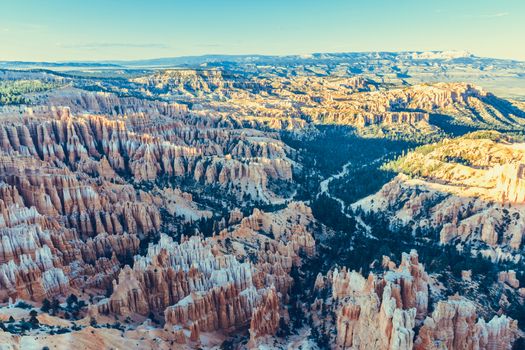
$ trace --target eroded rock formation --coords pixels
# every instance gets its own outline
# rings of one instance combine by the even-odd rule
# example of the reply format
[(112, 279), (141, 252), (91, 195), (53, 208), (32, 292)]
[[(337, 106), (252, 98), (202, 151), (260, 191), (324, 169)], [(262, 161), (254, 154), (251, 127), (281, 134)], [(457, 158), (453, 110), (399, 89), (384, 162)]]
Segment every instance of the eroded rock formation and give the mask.
[[(349, 272), (345, 269), (330, 271), (327, 276), (318, 275), (315, 285), (319, 295), (324, 295), (324, 291), (332, 291), (323, 299), (318, 297), (312, 305), (312, 322), (316, 328), (329, 330), (335, 326), (336, 333), (331, 341), (333, 349), (492, 349), (510, 349), (518, 335), (517, 322), (505, 316), (495, 316), (487, 324), (482, 318), (478, 318), (476, 308), (472, 302), (457, 296), (438, 302), (432, 314), (428, 312), (431, 281), (420, 263), (416, 251), (403, 255), (399, 267), (388, 263), (390, 269), (381, 275), (372, 273), (366, 278), (354, 271)], [(420, 329), (416, 332), (416, 325), (423, 325)], [(333, 311), (335, 318), (329, 316)]]
[(319, 276), (316, 284), (320, 291), (325, 288), (331, 288), (332, 292), (330, 297), (332, 304), (317, 298), (312, 307), (314, 324), (318, 326), (328, 321), (325, 315), (329, 312), (334, 312), (336, 317), (333, 321), (336, 328), (336, 337), (334, 341), (334, 348), (391, 349), (408, 349), (412, 347), (414, 336), (414, 327), (417, 319), (421, 319), (426, 315), (428, 306), (428, 278), (414, 251), (409, 254), (404, 254), (399, 267), (385, 273), (382, 278), (371, 273), (367, 279), (355, 271), (335, 270), (331, 272), (325, 277)]
[[(487, 323), (478, 315), (494, 313), (459, 297), (433, 303), (444, 295), (435, 289), (436, 275), (427, 275), (415, 252), (403, 254), (399, 266), (385, 256), (381, 271), (370, 261), (373, 272), (365, 278), (361, 273), (334, 266), (331, 246), (326, 246), (335, 232), (316, 221), (306, 202), (293, 201), (318, 180), (317, 169), (302, 169), (306, 154), (301, 142), (321, 133), (314, 124), (335, 124), (357, 126), (357, 132), (393, 129), (440, 136), (435, 118), (444, 113), (457, 124), (517, 130), (525, 124), (520, 109), (472, 85), (460, 83), (437, 84), (390, 88), (362, 76), (322, 76), (325, 68), (303, 66), (272, 75), (231, 74), (219, 69), (157, 71), (138, 78), (105, 81), (99, 88), (120, 93), (88, 92), (69, 86), (75, 77), (55, 78), (65, 86), (33, 96), (42, 105), (1, 107), (0, 133), (0, 301), (11, 304), (2, 315), (1, 339), (8, 345), (34, 341), (46, 331), (36, 330), (26, 338), (2, 330), (17, 331), (31, 315), (9, 302), (21, 299), (34, 302), (37, 309), (45, 298), (73, 310), (65, 298), (73, 293), (91, 304), (72, 315), (37, 314), (42, 324), (68, 324), (67, 341), (88, 348), (92, 343), (98, 348), (121, 346), (193, 349), (227, 345), (231, 334), (239, 335), (239, 343), (250, 348), (300, 346), (320, 335), (337, 349), (424, 349), (429, 348), (508, 349), (519, 334), (516, 322), (505, 315), (514, 296), (524, 294), (517, 271), (501, 271), (492, 288), (504, 291), (497, 302), (501, 313)], [(397, 161), (401, 174), (373, 197), (359, 203), (366, 211), (385, 212), (393, 225), (412, 225), (414, 235), (436, 230), (442, 244), (466, 245), (492, 258), (518, 261), (523, 247), (524, 147), (511, 138), (497, 133), (473, 134), (420, 149)], [(476, 284), (474, 269), (462, 271), (463, 283)], [(308, 269), (313, 260), (322, 272), (314, 282)], [(280, 131), (287, 129), (298, 141), (283, 143)], [(47, 346), (65, 342), (57, 332)], [(85, 318), (73, 323), (59, 317)], [(7, 313), (24, 317), (10, 322)], [(24, 76), (48, 73), (27, 71)], [(294, 323), (292, 336), (285, 331)]]
[(434, 230), (439, 232), (440, 242), (444, 244), (454, 243), (460, 241), (471, 245), (477, 249), (476, 241), (483, 241), (489, 248), (483, 247), (483, 254), (494, 260), (515, 258), (515, 254), (523, 247), (524, 242), (523, 235), (525, 227), (522, 219), (525, 214), (522, 205), (515, 205), (521, 200), (523, 189), (521, 169), (525, 160), (522, 144), (509, 142), (504, 135), (496, 133), (489, 134), (476, 133), (452, 140), (445, 140), (435, 145), (423, 147), (394, 162), (394, 168), (404, 173), (385, 185), (378, 193), (353, 205), (368, 210), (385, 212), (389, 217), (392, 225), (411, 225), (415, 232), (424, 232)]
[(505, 349), (511, 349), (512, 344), (517, 336), (517, 322), (512, 320), (505, 316), (496, 316), (488, 322), (478, 318), (475, 307), (473, 303), (459, 297), (452, 297), (446, 301), (439, 301), (431, 316), (426, 319), (415, 342), (414, 349), (418, 350), (429, 349), (478, 349), (482, 350)]
[[(228, 332), (250, 326), (253, 343), (259, 336), (273, 335), (279, 326), (283, 304), (287, 299), (292, 280), (289, 275), (293, 265), (302, 263), (298, 253), (315, 254), (315, 244), (311, 235), (304, 227), (314, 221), (310, 209), (300, 203), (291, 203), (288, 207), (275, 213), (267, 214), (256, 209), (252, 215), (243, 219), (241, 223), (215, 237), (204, 239), (197, 237), (183, 238), (180, 244), (163, 234), (156, 245), (151, 245), (144, 257), (136, 256), (133, 266), (124, 268), (114, 282), (112, 295), (96, 307), (99, 313), (125, 315), (136, 313), (146, 316), (163, 313), (167, 329), (182, 327), (191, 333), (190, 341), (198, 341), (199, 334), (219, 331)], [(257, 259), (250, 258), (250, 250), (259, 247)], [(259, 232), (273, 232), (276, 238), (269, 238)], [(240, 256), (246, 256), (249, 262), (239, 262)]]

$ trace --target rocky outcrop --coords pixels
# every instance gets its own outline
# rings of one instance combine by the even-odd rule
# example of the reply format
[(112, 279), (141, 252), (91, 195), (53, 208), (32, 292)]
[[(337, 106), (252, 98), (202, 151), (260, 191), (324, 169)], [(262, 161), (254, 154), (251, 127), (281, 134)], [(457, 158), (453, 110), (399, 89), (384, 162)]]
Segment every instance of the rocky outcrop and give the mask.
[(181, 217), (188, 222), (196, 221), (202, 218), (208, 218), (212, 217), (212, 212), (208, 210), (203, 210), (193, 201), (193, 197), (191, 193), (184, 192), (179, 189), (173, 189), (168, 187), (161, 190), (159, 194), (162, 200), (161, 205), (168, 211), (170, 215)]
[(107, 182), (97, 183), (88, 178), (79, 177), (68, 169), (50, 168), (40, 161), (26, 158), (4, 156), (0, 166), (3, 171), (0, 177), (5, 182), (4, 189), (6, 196), (18, 199), (18, 204), (35, 209), (39, 213), (48, 217), (65, 216), (68, 226), (77, 229), (82, 236), (92, 236), (100, 232), (117, 233), (129, 232), (134, 233), (148, 233), (160, 227), (160, 219), (158, 209), (152, 206), (151, 201), (145, 193), (139, 194), (143, 200), (139, 201), (131, 186), (117, 186)]
[(518, 203), (525, 203), (525, 164), (509, 164), (501, 167), (501, 174), (496, 185), (496, 190), (500, 192), (501, 200), (505, 202)]
[[(525, 160), (522, 143), (515, 143), (500, 133), (480, 132), (462, 137), (419, 148), (389, 165), (395, 170), (403, 173), (387, 184), (376, 194), (353, 204), (354, 208), (360, 207), (367, 211), (380, 211), (389, 217), (392, 226), (403, 226), (410, 225), (415, 232), (438, 232), (441, 244), (465, 243), (474, 249), (481, 250), (484, 255), (494, 260), (505, 259), (514, 259), (514, 255), (523, 247), (524, 241), (525, 224), (522, 219), (525, 214), (523, 206), (519, 205), (522, 189), (521, 178), (522, 164)], [(488, 246), (478, 247), (480, 240)]]
[[(387, 272), (381, 277), (371, 273), (367, 279), (357, 272), (349, 272), (344, 269), (340, 271), (336, 269), (325, 277), (319, 276), (316, 282), (317, 289), (320, 293), (324, 288), (332, 288), (331, 303), (317, 299), (312, 306), (314, 326), (318, 327), (323, 324), (330, 321), (323, 316), (331, 312), (335, 312), (334, 326), (336, 330), (336, 335), (333, 348), (343, 349), (347, 348), (380, 349), (408, 349), (412, 347), (415, 333), (414, 328), (417, 320), (423, 319), (427, 315), (429, 294), (428, 287), (429, 279), (418, 259), (417, 253), (413, 251), (403, 255), (401, 265)], [(330, 329), (330, 325), (324, 324), (323, 329)]]
[(496, 316), (487, 323), (482, 319), (478, 319), (477, 313), (473, 303), (458, 297), (453, 297), (446, 301), (439, 301), (431, 317), (426, 319), (415, 342), (414, 349), (418, 350), (429, 349), (478, 349), (482, 350), (505, 349), (511, 349), (512, 344), (517, 337), (517, 322), (510, 319), (505, 316)]
[(439, 239), (442, 244), (449, 244), (459, 240), (467, 243), (479, 240), (488, 244), (493, 249), (487, 250), (485, 254), (493, 259), (508, 258), (508, 253), (520, 249), (524, 244), (523, 239), (524, 225), (521, 218), (525, 213), (520, 206), (509, 207), (503, 203), (490, 202), (481, 198), (467, 197), (446, 193), (447, 188), (438, 189), (428, 183), (419, 180), (409, 179), (401, 175), (383, 187), (377, 194), (355, 204), (355, 207), (360, 207), (369, 210), (384, 210), (390, 217), (393, 225), (407, 225), (411, 222), (415, 223), (414, 231), (436, 230), (439, 234)]
[(257, 340), (262, 337), (275, 335), (280, 325), (280, 319), (281, 319), (279, 311), (280, 307), (279, 299), (275, 290), (272, 286), (267, 292), (263, 294), (262, 299), (258, 306), (254, 308), (251, 318), (249, 331), (250, 335), (250, 341), (248, 346), (251, 348), (257, 348)]
[[(144, 257), (135, 256), (133, 268), (125, 267), (114, 282), (112, 295), (97, 306), (98, 313), (125, 315), (137, 313), (145, 316), (163, 314), (168, 329), (182, 327), (191, 333), (191, 341), (197, 341), (200, 334), (219, 331), (228, 332), (246, 327), (250, 328), (252, 343), (256, 344), (258, 338), (275, 333), (280, 324), (283, 304), (287, 300), (292, 281), (290, 274), (293, 265), (301, 264), (300, 252), (311, 255), (315, 253), (314, 241), (307, 229), (314, 219), (309, 208), (300, 203), (291, 203), (286, 208), (274, 213), (265, 213), (256, 209), (252, 215), (245, 218), (237, 225), (225, 230), (218, 235), (207, 239), (197, 237), (183, 238), (180, 244), (174, 242), (172, 238), (162, 234), (159, 243), (150, 246)], [(276, 227), (273, 238), (261, 233), (271, 231), (271, 227)]]
[[(332, 348), (337, 349), (497, 349), (510, 349), (519, 334), (517, 322), (505, 316), (496, 316), (487, 323), (478, 316), (474, 304), (466, 299), (456, 296), (437, 303), (432, 314), (428, 313), (431, 280), (420, 263), (416, 251), (403, 255), (399, 267), (390, 264), (389, 258), (385, 260), (389, 270), (380, 275), (372, 273), (366, 278), (354, 271), (332, 270), (326, 277), (319, 275), (315, 283), (318, 297), (312, 305), (312, 325), (318, 329), (335, 329), (336, 333), (332, 339)], [(320, 298), (327, 289), (332, 291), (324, 299)], [(330, 317), (330, 313), (335, 313), (335, 318)], [(416, 331), (420, 324), (421, 328)]]
[(90, 93), (82, 90), (72, 89), (68, 90), (62, 90), (58, 93), (50, 94), (46, 102), (50, 106), (56, 106), (67, 107), (73, 114), (82, 113), (89, 113), (111, 115), (125, 115), (145, 118), (146, 114), (154, 116), (164, 115), (170, 117), (180, 117), (190, 114), (187, 106), (183, 104), (160, 102), (160, 101), (130, 97), (120, 97), (115, 94), (103, 92)]
[[(290, 181), (292, 174), (292, 162), (287, 156), (292, 151), (281, 142), (272, 138), (260, 139), (257, 131), (239, 134), (233, 128), (232, 121), (196, 117), (185, 124), (178, 113), (169, 113), (159, 107), (145, 106), (145, 111), (151, 114), (147, 127), (144, 115), (119, 116), (112, 117), (94, 116), (73, 117), (68, 109), (63, 109), (55, 117), (42, 120), (29, 120), (17, 125), (1, 125), (0, 130), (0, 150), (8, 154), (15, 152), (47, 162), (64, 164), (74, 171), (79, 171), (109, 179), (115, 178), (115, 174), (126, 177), (131, 175), (135, 182), (155, 180), (160, 177), (188, 177), (209, 186), (218, 184), (231, 190), (237, 189), (239, 197), (248, 194), (255, 200), (271, 201), (276, 196), (267, 189), (268, 181), (281, 180)], [(39, 119), (44, 117), (40, 114), (33, 117)]]
[[(127, 261), (138, 251), (139, 245), (138, 235), (146, 235), (161, 228), (158, 208), (152, 205), (150, 195), (136, 193), (130, 185), (117, 185), (103, 180), (97, 181), (63, 167), (54, 167), (42, 160), (25, 157), (18, 153), (0, 154), (0, 238), (2, 243), (0, 247), (0, 299), (17, 298), (40, 301), (46, 298), (50, 299), (58, 295), (66, 295), (78, 289), (92, 288), (106, 290), (120, 267), (120, 261)], [(24, 142), (28, 144), (27, 137)]]
[(146, 87), (163, 90), (172, 94), (185, 96), (186, 95), (193, 96), (216, 91), (220, 91), (233, 86), (232, 81), (225, 80), (220, 70), (212, 70), (170, 69), (157, 72), (152, 75), (137, 78), (133, 79), (133, 82), (145, 85)]
[[(232, 255), (214, 255), (210, 244), (196, 237), (192, 237), (179, 245), (163, 234), (158, 244), (150, 247), (145, 257), (136, 257), (133, 269), (127, 267), (120, 273), (119, 280), (114, 282), (113, 293), (109, 300), (99, 307), (102, 312), (109, 312), (124, 315), (135, 312), (140, 314), (147, 315), (151, 312), (157, 313), (162, 312), (169, 306), (176, 305), (170, 310), (166, 311), (166, 319), (174, 324), (183, 323), (178, 317), (182, 315), (177, 312), (177, 303), (185, 299), (184, 305), (192, 304), (189, 299), (193, 292), (196, 299), (205, 304), (205, 299), (199, 298), (197, 291), (204, 293), (203, 298), (222, 293), (230, 295), (239, 293), (252, 287), (251, 272), (249, 265), (238, 263)], [(229, 326), (237, 323), (235, 318)], [(197, 318), (190, 320), (196, 322)]]
[(523, 125), (523, 120), (516, 119), (516, 114), (523, 118), (525, 113), (515, 108), (507, 108), (503, 102), (494, 96), (470, 84), (460, 83), (439, 83), (430, 85), (418, 85), (405, 88), (382, 91), (376, 91), (350, 95), (346, 98), (335, 101), (328, 99), (313, 106), (303, 107), (301, 111), (314, 120), (325, 123), (348, 124), (362, 127), (372, 125), (415, 125), (419, 123), (429, 123), (429, 113), (437, 113), (451, 116), (460, 124), (490, 126), (501, 128)]
[(263, 296), (260, 305), (254, 309), (250, 324), (250, 331), (251, 339), (267, 335), (275, 335), (275, 334), (279, 327), (280, 316), (279, 312), (280, 306), (279, 299), (275, 290), (272, 286)]
[[(143, 272), (143, 276), (128, 269), (120, 270), (123, 265), (132, 261), (140, 246), (140, 240), (157, 235), (161, 228), (163, 215), (181, 218), (188, 224), (213, 215), (194, 202), (192, 194), (171, 188), (174, 182), (184, 181), (196, 187), (219, 189), (233, 198), (248, 198), (270, 202), (281, 199), (267, 188), (272, 181), (291, 181), (294, 163), (289, 157), (295, 152), (279, 140), (277, 135), (253, 129), (239, 130), (242, 125), (236, 118), (189, 115), (186, 105), (120, 97), (106, 93), (88, 93), (67, 88), (59, 93), (51, 93), (45, 98), (61, 107), (37, 106), (19, 109), (0, 126), (0, 300), (23, 298), (38, 301), (87, 290), (98, 295), (112, 289), (112, 282), (118, 275), (127, 276), (136, 286), (159, 274), (148, 270)], [(271, 244), (273, 250), (267, 252), (253, 282), (257, 289), (269, 287), (272, 280), (280, 291), (288, 291), (291, 282), (288, 273), (293, 263), (300, 262), (297, 253), (303, 249), (313, 253), (313, 238), (300, 229), (288, 227), (286, 235)], [(142, 303), (113, 303), (104, 311), (116, 313), (160, 313), (190, 293), (186, 278), (181, 276), (180, 271), (174, 274), (180, 283), (177, 292), (158, 292), (157, 299)], [(252, 306), (232, 325), (249, 324)], [(171, 185), (164, 189), (139, 189), (154, 181)], [(211, 289), (214, 283), (210, 282), (203, 291)], [(173, 275), (170, 269), (162, 278)], [(223, 228), (227, 223), (221, 222), (216, 227)], [(217, 250), (227, 250), (221, 245), (217, 244)], [(167, 287), (159, 282), (158, 289)]]
[(182, 327), (191, 331), (191, 341), (197, 341), (202, 332), (229, 331), (239, 329), (253, 323), (254, 336), (271, 331), (271, 326), (261, 319), (261, 312), (271, 307), (279, 308), (280, 300), (274, 288), (269, 291), (255, 287), (253, 276), (253, 268), (251, 264), (238, 262), (234, 256), (220, 253), (213, 240), (204, 240), (198, 237), (192, 237), (178, 244), (163, 234), (158, 244), (149, 248), (146, 257), (136, 257), (133, 269), (127, 267), (121, 271), (118, 281), (114, 282), (113, 292), (110, 298), (101, 303), (98, 307), (99, 312), (126, 315), (137, 313), (145, 315), (163, 313), (167, 328)]
[(252, 123), (255, 118), (262, 125), (277, 129), (294, 129), (307, 127), (303, 117), (314, 123), (331, 123), (356, 126), (362, 128), (373, 126), (400, 128), (405, 125), (405, 130), (411, 133), (427, 133), (434, 134), (442, 124), (440, 120), (430, 120), (430, 113), (435, 119), (438, 114), (451, 116), (457, 124), (504, 129), (520, 128), (525, 124), (525, 113), (518, 108), (472, 84), (462, 83), (444, 83), (424, 84), (392, 89), (377, 89), (378, 83), (360, 76), (350, 77), (326, 77), (304, 76), (294, 74), (284, 77), (280, 74), (272, 77), (251, 77), (241, 74), (224, 74), (218, 70), (167, 70), (134, 79), (142, 89), (152, 93), (160, 93), (189, 101), (193, 104), (193, 111), (203, 114), (219, 113), (236, 116)]
[(255, 208), (253, 214), (243, 219), (240, 224), (221, 231), (218, 236), (214, 237), (221, 245), (226, 252), (233, 252), (238, 256), (243, 258), (257, 261), (254, 271), (254, 283), (258, 289), (273, 286), (286, 300), (293, 280), (290, 276), (292, 267), (301, 265), (301, 255), (311, 256), (315, 255), (315, 242), (311, 230), (315, 222), (310, 209), (302, 203), (292, 202), (284, 209), (271, 213), (267, 213)]
[(498, 282), (503, 283), (505, 283), (511, 287), (517, 290), (520, 286), (520, 281), (518, 280), (516, 275), (516, 271), (510, 270), (508, 271), (501, 271), (498, 275)]

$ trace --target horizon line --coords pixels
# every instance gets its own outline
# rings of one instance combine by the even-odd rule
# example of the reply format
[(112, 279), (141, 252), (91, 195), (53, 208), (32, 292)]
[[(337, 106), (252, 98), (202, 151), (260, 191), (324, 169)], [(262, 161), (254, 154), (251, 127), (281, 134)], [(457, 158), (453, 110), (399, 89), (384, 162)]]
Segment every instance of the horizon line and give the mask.
[(329, 54), (363, 54), (386, 53), (398, 54), (403, 53), (448, 53), (465, 53), (466, 57), (485, 58), (512, 61), (521, 62), (525, 62), (525, 60), (510, 58), (505, 58), (489, 56), (479, 56), (468, 50), (407, 50), (393, 51), (389, 50), (381, 51), (372, 50), (370, 51), (334, 51), (316, 52), (297, 54), (263, 54), (253, 53), (249, 54), (239, 53), (213, 53), (197, 55), (188, 55), (157, 57), (130, 59), (111, 59), (89, 60), (48, 60), (42, 61), (34, 60), (0, 60), (0, 62), (5, 63), (54, 63), (58, 64), (77, 63), (108, 63), (106, 64), (122, 62), (122, 63), (170, 59), (197, 58), (214, 57), (218, 57), (222, 56), (227, 57), (271, 57), (282, 58), (291, 57), (308, 58), (306, 56)]

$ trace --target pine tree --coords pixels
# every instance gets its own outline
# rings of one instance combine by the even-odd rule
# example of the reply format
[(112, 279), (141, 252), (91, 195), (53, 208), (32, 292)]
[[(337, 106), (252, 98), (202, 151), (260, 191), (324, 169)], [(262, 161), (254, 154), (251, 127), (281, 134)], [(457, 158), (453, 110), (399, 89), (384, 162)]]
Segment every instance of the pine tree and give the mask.
[(48, 299), (44, 299), (42, 303), (41, 311), (46, 313), (49, 312), (50, 308), (51, 308), (51, 304), (49, 300)]

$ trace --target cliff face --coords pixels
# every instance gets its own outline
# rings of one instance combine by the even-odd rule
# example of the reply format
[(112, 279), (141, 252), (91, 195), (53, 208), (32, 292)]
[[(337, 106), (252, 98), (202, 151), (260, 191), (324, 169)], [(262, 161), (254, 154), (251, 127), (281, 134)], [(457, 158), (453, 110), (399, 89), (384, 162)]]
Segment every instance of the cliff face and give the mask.
[[(387, 184), (376, 194), (354, 204), (354, 208), (361, 207), (368, 211), (381, 211), (388, 216), (392, 225), (411, 225), (415, 232), (434, 231), (438, 233), (441, 244), (453, 244), (461, 242), (480, 250), (487, 256), (494, 260), (503, 259), (511, 259), (523, 248), (524, 242), (523, 235), (525, 227), (522, 218), (525, 213), (522, 203), (523, 191), (522, 175), (525, 159), (522, 143), (509, 143), (501, 134), (485, 135), (475, 133), (456, 139), (443, 141), (437, 144), (423, 147), (394, 162), (390, 166), (403, 173)], [(485, 242), (486, 246), (478, 247), (477, 241)]]
[(170, 103), (132, 97), (120, 97), (114, 94), (101, 92), (95, 93), (91, 93), (81, 90), (71, 89), (69, 90), (61, 90), (59, 93), (51, 94), (46, 101), (47, 106), (56, 106), (67, 107), (73, 114), (84, 113), (89, 113), (111, 115), (131, 115), (144, 118), (149, 114), (155, 117), (164, 116), (170, 118), (174, 118), (189, 115), (189, 109), (185, 104)]
[(272, 286), (262, 297), (261, 302), (253, 311), (250, 323), (250, 330), (249, 328), (250, 335), (251, 347), (255, 347), (255, 343), (259, 337), (267, 336), (267, 335), (271, 336), (275, 335), (280, 325), (279, 321), (281, 318), (279, 312), (280, 307), (278, 295)]
[(525, 203), (525, 164), (510, 164), (501, 167), (500, 176), (497, 181), (496, 188), (500, 195), (502, 201), (514, 203)]
[(82, 237), (92, 237), (98, 233), (105, 232), (116, 234), (127, 232), (146, 234), (159, 228), (160, 220), (157, 208), (151, 206), (151, 197), (145, 193), (136, 194), (133, 188), (129, 185), (117, 185), (103, 180), (98, 182), (87, 177), (71, 171), (67, 168), (52, 168), (45, 162), (29, 158), (17, 156), (3, 156), (1, 166), (3, 171), (0, 176), (3, 180), (5, 190), (4, 194), (18, 198), (18, 205), (31, 208), (47, 218), (51, 218), (60, 216), (66, 218), (68, 226), (77, 230)]
[[(433, 122), (429, 120), (429, 114), (440, 114), (452, 116), (458, 124), (490, 126), (504, 128), (516, 123), (523, 125), (523, 121), (517, 118), (524, 118), (525, 114), (520, 109), (507, 107), (504, 101), (470, 84), (458, 83), (439, 83), (430, 85), (417, 85), (401, 89), (358, 93), (333, 100), (329, 97), (322, 99), (320, 103), (302, 108), (302, 112), (316, 121), (357, 126), (362, 127), (372, 125), (393, 125), (400, 124), (405, 126)], [(473, 118), (473, 113), (480, 117)]]
[(131, 81), (141, 84), (151, 89), (156, 89), (169, 94), (193, 97), (193, 96), (205, 93), (220, 92), (233, 86), (233, 81), (225, 80), (220, 70), (210, 70), (173, 69), (158, 72), (152, 75), (136, 78)]

